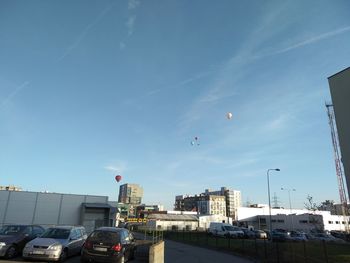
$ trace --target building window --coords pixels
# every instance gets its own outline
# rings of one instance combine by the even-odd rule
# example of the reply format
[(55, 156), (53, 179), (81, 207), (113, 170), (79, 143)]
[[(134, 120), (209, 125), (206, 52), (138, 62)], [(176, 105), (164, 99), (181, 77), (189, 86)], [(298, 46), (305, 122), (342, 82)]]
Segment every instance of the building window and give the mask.
[(328, 221), (329, 224), (333, 224), (333, 221)]
[(299, 223), (303, 224), (307, 224), (309, 222), (306, 220), (299, 220)]
[(284, 220), (278, 219), (280, 220), (277, 220), (278, 223), (284, 223)]
[(342, 224), (345, 224), (345, 221), (342, 221)]
[(339, 221), (336, 221), (336, 224), (339, 224)]
[(266, 224), (266, 219), (264, 218), (259, 218), (260, 224)]
[(274, 219), (272, 219), (271, 222), (274, 223), (277, 221)]

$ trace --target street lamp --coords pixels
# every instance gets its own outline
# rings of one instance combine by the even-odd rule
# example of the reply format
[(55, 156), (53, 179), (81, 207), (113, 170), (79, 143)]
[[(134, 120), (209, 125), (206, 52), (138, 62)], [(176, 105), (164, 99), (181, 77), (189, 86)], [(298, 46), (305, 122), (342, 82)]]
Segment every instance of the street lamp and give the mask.
[(270, 219), (269, 226), (269, 230), (271, 239), (272, 241), (272, 225), (271, 210), (271, 206), (270, 193), (269, 176), (269, 172), (272, 171), (280, 171), (279, 167), (274, 169), (268, 169), (267, 172), (267, 178), (268, 190), (268, 194), (269, 210), (269, 221)]
[(292, 210), (291, 199), (290, 192), (292, 191), (296, 191), (296, 189), (292, 189), (286, 188), (281, 187), (281, 191), (282, 190), (288, 191), (289, 203), (290, 210), (291, 222), (291, 230), (295, 229), (294, 228), (293, 219)]
[(281, 191), (282, 190), (288, 191), (289, 202), (290, 212), (292, 213), (291, 197), (290, 194), (291, 191), (296, 191), (296, 189), (290, 189), (281, 187)]

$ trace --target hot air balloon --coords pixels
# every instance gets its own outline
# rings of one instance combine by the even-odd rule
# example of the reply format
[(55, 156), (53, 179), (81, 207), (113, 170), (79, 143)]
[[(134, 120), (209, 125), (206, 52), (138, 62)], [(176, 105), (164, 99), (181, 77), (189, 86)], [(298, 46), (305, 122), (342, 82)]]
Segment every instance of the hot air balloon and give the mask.
[(116, 175), (115, 178), (115, 179), (118, 183), (122, 178), (122, 176), (120, 175)]
[(231, 112), (228, 112), (226, 115), (227, 119), (230, 119), (228, 120), (232, 119), (233, 115)]
[(194, 137), (194, 141), (191, 141), (191, 145), (193, 146), (196, 145), (200, 145), (199, 141), (199, 137), (195, 136), (197, 137)]

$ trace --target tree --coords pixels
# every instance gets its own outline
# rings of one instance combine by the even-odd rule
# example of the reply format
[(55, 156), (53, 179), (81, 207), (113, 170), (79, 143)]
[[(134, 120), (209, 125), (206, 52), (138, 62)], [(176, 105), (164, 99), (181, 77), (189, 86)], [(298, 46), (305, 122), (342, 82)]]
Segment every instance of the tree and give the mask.
[(316, 215), (315, 212), (318, 208), (317, 204), (313, 201), (313, 197), (309, 195), (307, 197), (307, 202), (304, 203), (304, 207), (309, 210), (313, 212), (313, 214), (310, 214), (309, 217), (309, 221), (314, 227), (315, 228), (311, 231), (316, 231), (316, 232), (325, 230), (324, 229), (324, 225), (323, 227), (321, 216), (320, 215)]
[(314, 212), (317, 210), (318, 210), (318, 208), (317, 204), (313, 201), (313, 197), (309, 195), (307, 197), (307, 202), (304, 203), (304, 207), (308, 210), (310, 210)]
[(317, 208), (319, 209), (317, 210), (324, 211), (330, 211), (332, 215), (333, 214), (336, 214), (336, 210), (335, 203), (333, 200), (326, 200), (320, 204)]

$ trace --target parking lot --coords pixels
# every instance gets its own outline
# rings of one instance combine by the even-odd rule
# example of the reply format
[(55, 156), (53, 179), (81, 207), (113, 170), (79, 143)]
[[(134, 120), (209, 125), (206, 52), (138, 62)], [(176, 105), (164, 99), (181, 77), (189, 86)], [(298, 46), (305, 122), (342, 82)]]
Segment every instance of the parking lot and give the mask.
[[(22, 262), (20, 263), (26, 262), (21, 257), (17, 257), (17, 258), (10, 260), (6, 260), (2, 259), (1, 258), (0, 263), (6, 263), (12, 262), (10, 263)], [(66, 260), (65, 263), (80, 263), (80, 256), (73, 256), (75, 257), (71, 257)], [(144, 260), (143, 258), (137, 258), (128, 262), (132, 262), (135, 263), (140, 262), (148, 262), (148, 260)], [(35, 263), (37, 262), (39, 263), (39, 261), (30, 261), (31, 263)], [(46, 262), (44, 261), (40, 261), (40, 263)]]
[[(129, 262), (138, 263), (144, 262), (148, 262), (148, 255), (149, 243), (145, 242), (142, 240), (138, 240), (137, 243), (137, 248), (135, 256), (134, 260), (127, 261)], [(26, 262), (30, 262), (28, 261), (24, 261), (20, 256), (13, 259), (8, 260), (4, 259), (0, 259), (0, 263), (11, 263), (22, 262), (20, 263)], [(80, 256), (72, 256), (74, 257), (70, 257), (64, 262), (67, 263), (80, 263)], [(33, 263), (39, 262), (42, 263), (46, 261), (29, 261)]]

